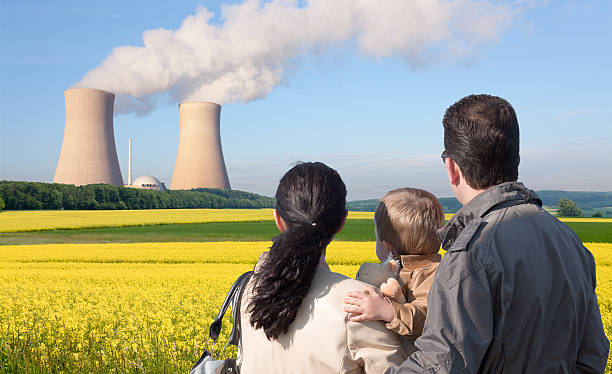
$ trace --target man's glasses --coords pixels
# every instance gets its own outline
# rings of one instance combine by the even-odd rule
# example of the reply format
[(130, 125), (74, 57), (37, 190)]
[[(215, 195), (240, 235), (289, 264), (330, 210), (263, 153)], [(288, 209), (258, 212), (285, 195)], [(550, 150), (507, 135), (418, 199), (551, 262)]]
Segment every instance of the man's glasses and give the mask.
[(441, 158), (444, 164), (445, 164), (446, 160), (449, 156), (447, 154), (445, 150), (444, 150), (441, 155)]

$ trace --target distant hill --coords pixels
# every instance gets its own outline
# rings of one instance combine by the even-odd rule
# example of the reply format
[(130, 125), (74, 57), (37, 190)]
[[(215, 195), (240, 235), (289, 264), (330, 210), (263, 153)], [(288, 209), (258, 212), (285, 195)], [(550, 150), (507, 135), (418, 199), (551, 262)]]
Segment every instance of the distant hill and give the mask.
[[(602, 212), (604, 216), (612, 216), (612, 192), (567, 191), (553, 190), (542, 190), (536, 192), (545, 206), (555, 208), (557, 203), (562, 198), (566, 198), (573, 201), (584, 211), (593, 211), (598, 210)], [(360, 200), (347, 202), (347, 209), (359, 211), (375, 211), (379, 199), (370, 199), (368, 200)], [(454, 213), (461, 208), (461, 204), (453, 197), (438, 198), (441, 204), (444, 209), (445, 213)]]
[[(359, 211), (374, 212), (378, 203), (379, 199), (370, 199), (368, 200), (362, 200), (350, 201), (346, 203), (348, 211)], [(443, 208), (446, 213), (453, 213), (460, 209), (461, 205), (456, 198), (438, 198)]]
[(379, 200), (377, 199), (371, 199), (367, 200), (362, 200), (348, 201), (346, 204), (346, 209), (350, 211), (357, 211), (374, 212), (376, 209), (377, 204)]
[(544, 205), (549, 206), (555, 206), (561, 198), (566, 198), (575, 202), (581, 209), (586, 210), (604, 207), (612, 207), (612, 192), (592, 192), (570, 191), (548, 190), (543, 190), (539, 191), (536, 191), (538, 195), (542, 200)]

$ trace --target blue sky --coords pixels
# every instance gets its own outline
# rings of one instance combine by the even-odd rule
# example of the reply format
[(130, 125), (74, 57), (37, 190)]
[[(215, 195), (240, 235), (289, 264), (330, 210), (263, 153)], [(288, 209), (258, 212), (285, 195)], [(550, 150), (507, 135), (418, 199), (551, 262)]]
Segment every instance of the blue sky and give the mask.
[[(482, 42), (463, 57), (437, 57), (416, 65), (400, 55), (375, 56), (360, 49), (353, 38), (312, 53), (301, 54), (285, 62), (281, 82), (263, 97), (247, 103), (231, 102), (223, 105), (221, 119), (223, 150), (232, 187), (271, 196), (281, 175), (296, 161), (321, 160), (338, 170), (347, 184), (350, 199), (377, 198), (393, 187), (410, 186), (425, 188), (440, 196), (451, 196), (439, 155), (443, 147), (441, 119), (445, 109), (459, 98), (472, 93), (488, 93), (506, 98), (516, 109), (521, 129), (521, 163), (519, 179), (532, 189), (612, 191), (612, 73), (612, 50), (611, 1), (540, 1), (524, 7), (499, 31), (495, 39)], [(141, 46), (145, 29), (177, 29), (201, 4), (216, 15), (209, 22), (222, 28), (221, 4), (229, 2), (165, 1), (26, 1), (1, 1), (0, 128), (0, 179), (52, 182), (64, 131), (64, 90), (80, 80), (120, 46)], [(178, 107), (166, 97), (148, 115), (118, 114), (114, 120), (116, 145), (123, 176), (126, 180), (128, 137), (134, 141), (134, 176), (153, 175), (170, 185), (179, 138)]]

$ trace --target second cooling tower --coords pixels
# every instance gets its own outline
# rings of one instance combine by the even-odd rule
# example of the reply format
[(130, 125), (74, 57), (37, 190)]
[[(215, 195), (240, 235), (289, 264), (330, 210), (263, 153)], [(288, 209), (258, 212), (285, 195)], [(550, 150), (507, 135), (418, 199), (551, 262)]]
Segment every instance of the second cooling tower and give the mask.
[(221, 106), (215, 103), (203, 102), (187, 102), (179, 104), (180, 122), (180, 133), (178, 151), (170, 189), (214, 188), (231, 189), (226, 169), (222, 150), (220, 134), (220, 114)]

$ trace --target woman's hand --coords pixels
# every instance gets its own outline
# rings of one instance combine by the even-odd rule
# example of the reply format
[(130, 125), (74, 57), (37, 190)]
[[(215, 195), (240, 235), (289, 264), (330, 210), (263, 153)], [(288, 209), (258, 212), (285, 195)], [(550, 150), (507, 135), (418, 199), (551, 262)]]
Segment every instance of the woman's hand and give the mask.
[(391, 301), (383, 296), (375, 289), (371, 287), (367, 287), (364, 292), (349, 292), (344, 300), (344, 311), (351, 313), (349, 317), (350, 321), (357, 322), (380, 320), (387, 322), (391, 322), (395, 316), (395, 312)]

